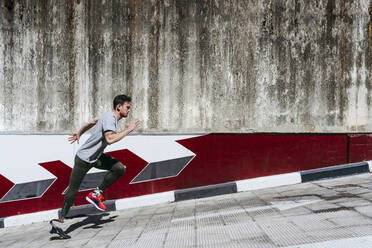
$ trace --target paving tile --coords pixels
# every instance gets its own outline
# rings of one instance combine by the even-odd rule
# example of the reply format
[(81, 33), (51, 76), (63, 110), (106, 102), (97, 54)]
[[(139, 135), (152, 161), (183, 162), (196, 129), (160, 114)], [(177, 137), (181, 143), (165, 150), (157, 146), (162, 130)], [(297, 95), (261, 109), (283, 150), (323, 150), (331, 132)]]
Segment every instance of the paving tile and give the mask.
[[(60, 226), (69, 232), (72, 238), (68, 240), (58, 240), (55, 235), (49, 235), (50, 226), (48, 222), (35, 223), (30, 225), (0, 229), (0, 247), (13, 248), (24, 247), (47, 248), (62, 247), (111, 248), (120, 247), (148, 247), (152, 248), (161, 247), (165, 248), (184, 247), (196, 248), (203, 247), (294, 247), (305, 244), (366, 236), (372, 236), (372, 174), (365, 174), (355, 176), (280, 187), (206, 198), (117, 211), (101, 216), (91, 216), (69, 219)], [(288, 208), (279, 208), (287, 203)], [(299, 205), (295, 203), (305, 203)]]
[(371, 217), (372, 217), (372, 205), (367, 205), (369, 206), (362, 206), (353, 208), (360, 213), (366, 216)]

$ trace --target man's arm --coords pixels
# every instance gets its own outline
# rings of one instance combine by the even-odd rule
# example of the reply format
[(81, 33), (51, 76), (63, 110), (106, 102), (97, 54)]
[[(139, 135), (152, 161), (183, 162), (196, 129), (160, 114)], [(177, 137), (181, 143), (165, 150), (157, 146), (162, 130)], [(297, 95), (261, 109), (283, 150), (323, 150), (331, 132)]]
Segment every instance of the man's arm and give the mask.
[(81, 135), (91, 128), (98, 122), (98, 118), (95, 118), (86, 123), (82, 126), (78, 133), (76, 133), (70, 134), (69, 140), (72, 145), (76, 140), (78, 144), (79, 143), (79, 139)]
[(91, 120), (83, 125), (79, 131), (78, 134), (80, 136), (95, 125), (98, 121), (98, 118), (95, 118)]
[(122, 131), (117, 133), (112, 131), (108, 131), (104, 133), (105, 139), (107, 144), (110, 145), (121, 140), (122, 139), (135, 129), (139, 124), (139, 121), (137, 120), (133, 120), (128, 124), (126, 129)]

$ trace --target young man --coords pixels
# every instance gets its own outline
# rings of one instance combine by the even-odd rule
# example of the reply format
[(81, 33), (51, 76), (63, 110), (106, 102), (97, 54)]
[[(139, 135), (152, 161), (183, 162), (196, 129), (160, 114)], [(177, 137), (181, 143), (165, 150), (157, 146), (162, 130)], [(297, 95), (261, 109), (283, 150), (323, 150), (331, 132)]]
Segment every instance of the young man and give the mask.
[(74, 133), (70, 135), (69, 140), (72, 145), (76, 140), (79, 144), (79, 137), (85, 132), (94, 126), (90, 136), (86, 142), (79, 148), (75, 157), (75, 161), (70, 178), (70, 184), (66, 193), (60, 216), (59, 222), (63, 223), (66, 216), (72, 204), (86, 173), (93, 167), (110, 171), (105, 175), (104, 179), (100, 185), (86, 197), (86, 200), (92, 204), (98, 209), (102, 211), (106, 211), (106, 207), (102, 202), (102, 192), (117, 180), (121, 176), (124, 174), (126, 167), (121, 163), (108, 155), (103, 153), (106, 146), (112, 144), (121, 140), (131, 132), (139, 125), (139, 121), (133, 120), (127, 125), (125, 131), (117, 132), (117, 124), (119, 120), (127, 117), (130, 111), (131, 103), (131, 98), (125, 95), (117, 95), (113, 101), (113, 110), (106, 112), (101, 116), (90, 121), (83, 126), (78, 133)]

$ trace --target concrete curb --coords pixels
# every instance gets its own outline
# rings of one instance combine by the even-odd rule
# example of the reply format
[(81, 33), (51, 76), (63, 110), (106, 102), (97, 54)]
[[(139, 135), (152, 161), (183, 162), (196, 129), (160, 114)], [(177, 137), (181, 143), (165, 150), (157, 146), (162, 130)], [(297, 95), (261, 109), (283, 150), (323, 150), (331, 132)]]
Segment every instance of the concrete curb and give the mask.
[(237, 191), (237, 187), (236, 182), (227, 182), (229, 183), (225, 183), (212, 185), (205, 186), (186, 189), (178, 190), (175, 191), (175, 201), (180, 201), (184, 200), (195, 199), (213, 196), (232, 193), (236, 193)]
[[(104, 203), (108, 206), (108, 211), (112, 211), (171, 202), (208, 197), (225, 194), (282, 186), (308, 182), (325, 179), (335, 178), (350, 175), (372, 172), (372, 161), (362, 162), (328, 167), (317, 169), (298, 172), (275, 175), (218, 184), (178, 190), (122, 199), (107, 201)], [(0, 218), (0, 228), (19, 225), (30, 224), (34, 222), (48, 221), (48, 220), (59, 217), (60, 209), (51, 210), (28, 214)], [(102, 213), (89, 204), (71, 208), (67, 217), (68, 218), (93, 214)]]
[(355, 163), (344, 165), (335, 166), (317, 169), (306, 171), (301, 172), (302, 183), (303, 182), (307, 182), (324, 179), (331, 178), (339, 177), (349, 175), (365, 173), (370, 172), (369, 163), (367, 162), (358, 162), (360, 163)]

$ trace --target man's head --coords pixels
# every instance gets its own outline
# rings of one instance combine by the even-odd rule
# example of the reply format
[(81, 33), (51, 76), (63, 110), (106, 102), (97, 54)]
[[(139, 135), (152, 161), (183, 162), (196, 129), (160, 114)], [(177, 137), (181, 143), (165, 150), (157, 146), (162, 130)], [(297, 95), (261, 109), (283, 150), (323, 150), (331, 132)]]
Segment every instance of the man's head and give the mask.
[(125, 117), (123, 118), (127, 117), (129, 112), (130, 112), (131, 102), (131, 97), (124, 95), (119, 95), (115, 97), (113, 101), (113, 106), (114, 110), (118, 112), (120, 114), (120, 118)]

